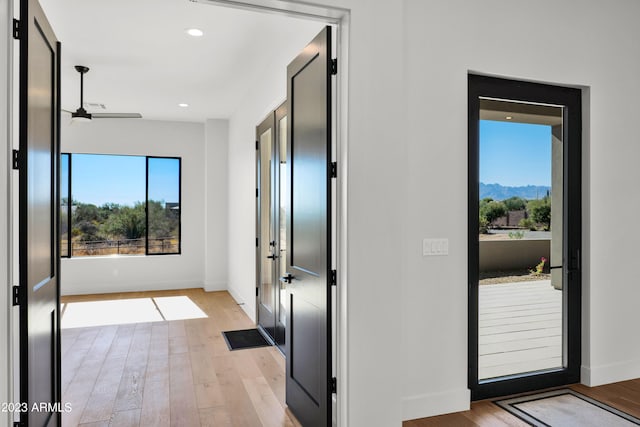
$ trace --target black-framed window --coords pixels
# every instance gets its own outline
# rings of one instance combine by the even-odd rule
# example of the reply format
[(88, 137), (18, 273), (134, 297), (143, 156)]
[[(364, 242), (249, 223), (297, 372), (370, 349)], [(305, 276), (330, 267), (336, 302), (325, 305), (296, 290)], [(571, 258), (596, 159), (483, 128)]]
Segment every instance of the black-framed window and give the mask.
[(118, 255), (164, 255), (181, 253), (181, 158), (170, 157), (69, 153), (62, 153), (61, 158), (61, 257), (76, 257)]

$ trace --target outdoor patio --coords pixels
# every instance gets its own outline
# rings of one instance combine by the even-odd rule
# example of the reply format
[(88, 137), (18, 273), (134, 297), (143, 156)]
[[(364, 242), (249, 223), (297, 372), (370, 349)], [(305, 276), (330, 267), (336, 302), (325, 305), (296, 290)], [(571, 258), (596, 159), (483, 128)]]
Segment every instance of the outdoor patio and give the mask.
[(562, 366), (562, 292), (553, 288), (549, 280), (483, 285), (479, 287), (479, 379), (485, 379), (558, 367)]

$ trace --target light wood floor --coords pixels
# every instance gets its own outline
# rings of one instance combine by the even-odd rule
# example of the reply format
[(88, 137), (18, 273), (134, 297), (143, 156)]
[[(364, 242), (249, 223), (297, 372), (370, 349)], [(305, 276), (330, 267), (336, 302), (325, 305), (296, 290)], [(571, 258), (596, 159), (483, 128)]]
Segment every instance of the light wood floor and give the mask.
[[(471, 403), (471, 410), (456, 413), (403, 422), (403, 427), (528, 427), (529, 425), (497, 406), (490, 400)], [(640, 418), (640, 379), (631, 380), (592, 388), (579, 384), (570, 386), (571, 389), (607, 404), (636, 417)]]
[(71, 403), (72, 411), (63, 415), (63, 426), (177, 426), (181, 427), (210, 426), (222, 427), (229, 426), (301, 426), (285, 406), (285, 359), (273, 346), (230, 352), (220, 331), (251, 328), (255, 326), (227, 292), (206, 293), (200, 289), (188, 290), (64, 297), (62, 303), (104, 300), (186, 295), (207, 314), (207, 318), (62, 329), (62, 401)]

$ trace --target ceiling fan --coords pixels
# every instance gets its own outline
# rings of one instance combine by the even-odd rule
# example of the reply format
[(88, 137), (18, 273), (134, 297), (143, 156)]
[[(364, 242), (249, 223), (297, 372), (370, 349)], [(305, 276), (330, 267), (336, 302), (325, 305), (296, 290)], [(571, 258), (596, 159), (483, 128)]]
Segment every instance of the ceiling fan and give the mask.
[(112, 118), (142, 118), (141, 113), (88, 113), (84, 107), (83, 96), (83, 77), (89, 70), (88, 66), (76, 65), (75, 69), (80, 75), (80, 105), (75, 112), (62, 109), (64, 111), (70, 113), (73, 121), (88, 122), (93, 119)]

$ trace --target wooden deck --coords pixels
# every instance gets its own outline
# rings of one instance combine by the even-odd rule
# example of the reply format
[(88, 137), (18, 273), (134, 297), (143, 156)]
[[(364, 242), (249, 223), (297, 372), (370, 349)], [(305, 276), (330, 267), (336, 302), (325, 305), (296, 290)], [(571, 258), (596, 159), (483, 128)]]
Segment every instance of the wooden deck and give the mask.
[(527, 372), (562, 367), (562, 292), (553, 288), (548, 280), (488, 285), (482, 285), (479, 289), (479, 379), (486, 379)]

